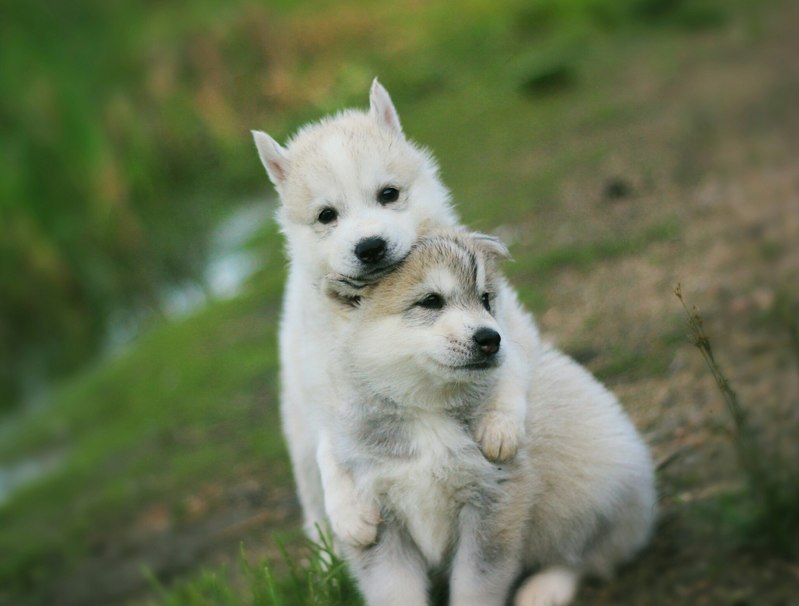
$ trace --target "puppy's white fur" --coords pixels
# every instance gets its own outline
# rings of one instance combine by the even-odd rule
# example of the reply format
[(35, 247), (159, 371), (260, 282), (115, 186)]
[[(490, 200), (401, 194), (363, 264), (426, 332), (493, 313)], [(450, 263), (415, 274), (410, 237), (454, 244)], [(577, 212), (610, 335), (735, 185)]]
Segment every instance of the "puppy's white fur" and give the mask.
[[(321, 279), (330, 272), (349, 277), (353, 284), (366, 284), (379, 278), (405, 257), (416, 239), (433, 229), (456, 224), (457, 217), (450, 204), (448, 192), (439, 179), (437, 166), (431, 154), (404, 137), (396, 110), (384, 88), (375, 80), (371, 88), (369, 112), (349, 110), (302, 128), (284, 148), (264, 132), (252, 132), (261, 159), (281, 198), (278, 220), (286, 239), (290, 267), (285, 291), (280, 336), (282, 420), (308, 534), (315, 538), (317, 525), (323, 526), (329, 517), (334, 533), (347, 543), (368, 544), (375, 538), (377, 513), (371, 505), (354, 500), (349, 479), (330, 457), (324, 424), (326, 412), (347, 405), (339, 399), (342, 378), (333, 371), (335, 339), (330, 330), (333, 312), (330, 302), (320, 288)], [(499, 460), (513, 456), (524, 431), (524, 394), (528, 379), (525, 368), (508, 364), (501, 371), (515, 378), (504, 382), (474, 433), (488, 458)], [(365, 266), (354, 253), (358, 243), (377, 236), (386, 242), (385, 258), (375, 266)], [(514, 332), (536, 339), (534, 324), (518, 305), (511, 303), (508, 322), (515, 325)], [(384, 205), (377, 201), (378, 193), (389, 185), (399, 191), (398, 199)], [(320, 215), (325, 208), (336, 212), (335, 220), (323, 223)], [(515, 300), (509, 292), (506, 301)]]
[[(428, 570), (451, 568), (450, 603), (454, 606), (502, 606), (515, 579), (521, 572), (539, 567), (541, 571), (523, 583), (514, 600), (517, 606), (569, 604), (582, 574), (607, 575), (645, 543), (654, 517), (655, 497), (652, 466), (648, 451), (614, 397), (579, 365), (553, 348), (530, 341), (527, 348), (509, 348), (487, 358), (476, 345), (478, 329), (499, 331), (503, 345), (513, 333), (506, 320), (504, 281), (492, 266), (498, 249), (485, 239), (450, 230), (421, 240), (399, 268), (375, 285), (355, 291), (337, 275), (328, 282), (329, 290), (344, 304), (331, 329), (336, 336), (337, 371), (347, 379), (340, 397), (350, 404), (329, 413), (330, 454), (346, 470), (351, 489), (378, 506), (383, 520), (376, 545), (367, 548), (349, 547), (344, 551), (370, 606), (421, 606), (427, 603)], [(483, 406), (506, 378), (500, 368), (519, 355), (532, 378), (526, 397), (526, 439), (513, 461), (502, 464), (489, 463), (473, 442), (471, 426), (484, 415)], [(430, 310), (425, 302), (432, 292), (443, 303)], [(481, 298), (494, 292), (489, 305)]]

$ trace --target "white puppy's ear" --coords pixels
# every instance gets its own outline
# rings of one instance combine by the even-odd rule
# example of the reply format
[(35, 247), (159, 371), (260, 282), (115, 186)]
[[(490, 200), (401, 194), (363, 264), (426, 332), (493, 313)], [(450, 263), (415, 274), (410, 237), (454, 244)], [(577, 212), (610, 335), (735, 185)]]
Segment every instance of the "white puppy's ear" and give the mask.
[(471, 232), (469, 235), (480, 249), (491, 258), (496, 259), (510, 259), (511, 255), (506, 245), (498, 237), (477, 232)]
[(370, 94), (370, 115), (380, 124), (389, 128), (398, 134), (402, 135), (402, 129), (398, 115), (396, 110), (387, 91), (379, 82), (376, 77), (372, 83)]
[(275, 186), (281, 186), (285, 181), (287, 177), (289, 162), (286, 149), (279, 144), (274, 139), (264, 132), (253, 130), (252, 133), (259, 156), (265, 168), (270, 179)]
[(360, 307), (363, 298), (367, 296), (374, 288), (370, 285), (354, 282), (338, 274), (330, 274), (324, 278), (323, 288), (327, 296), (344, 307), (353, 309)]

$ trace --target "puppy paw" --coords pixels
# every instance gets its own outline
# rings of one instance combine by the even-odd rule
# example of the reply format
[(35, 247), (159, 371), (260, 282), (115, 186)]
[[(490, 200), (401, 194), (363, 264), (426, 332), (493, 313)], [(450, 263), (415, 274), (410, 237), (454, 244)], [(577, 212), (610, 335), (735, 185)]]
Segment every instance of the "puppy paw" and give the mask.
[(513, 606), (566, 606), (571, 603), (575, 596), (579, 581), (579, 576), (574, 570), (558, 567), (551, 567), (543, 570), (525, 581), (519, 589), (514, 599)]
[(480, 420), (476, 428), (475, 437), (485, 457), (492, 462), (506, 461), (514, 457), (524, 436), (524, 428), (523, 423), (513, 415), (500, 411), (488, 411)]
[(328, 517), (330, 521), (331, 529), (335, 536), (344, 543), (354, 547), (364, 547), (374, 544), (377, 538), (378, 525), (381, 521), (379, 510), (373, 503), (368, 503), (358, 500), (357, 495), (350, 495), (350, 498), (337, 499), (336, 503), (328, 509)]

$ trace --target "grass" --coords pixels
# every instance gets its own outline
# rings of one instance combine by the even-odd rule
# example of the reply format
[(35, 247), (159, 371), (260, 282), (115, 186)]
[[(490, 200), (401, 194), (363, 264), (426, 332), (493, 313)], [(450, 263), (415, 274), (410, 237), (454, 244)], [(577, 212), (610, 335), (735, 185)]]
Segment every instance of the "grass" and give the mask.
[[(195, 184), (211, 198), (216, 188), (225, 192), (271, 192), (247, 136), (248, 127), (263, 127), (282, 140), (301, 122), (347, 105), (365, 106), (369, 80), (378, 73), (393, 95), (407, 133), (434, 149), (465, 221), (480, 229), (519, 224), (532, 235), (510, 272), (524, 302), (537, 312), (547, 305), (547, 280), (566, 268), (584, 272), (603, 260), (646, 254), (651, 243), (668, 241), (680, 234), (681, 225), (663, 212), (625, 225), (624, 237), (612, 234), (613, 218), (591, 210), (595, 223), (579, 226), (580, 239), (556, 246), (547, 236), (550, 230), (575, 218), (563, 209), (565, 180), (600, 186), (603, 163), (617, 151), (615, 134), (632, 123), (648, 120), (646, 104), (618, 94), (626, 83), (621, 65), (664, 71), (657, 59), (685, 45), (686, 35), (673, 21), (675, 8), (664, 8), (660, 18), (636, 13), (638, 2), (548, 0), (542, 3), (547, 17), (529, 16), (526, 24), (517, 20), (530, 3), (465, 2), (456, 20), (447, 2), (370, 4), (367, 12), (359, 2), (282, 4), (268, 17), (283, 58), (261, 77), (252, 56), (238, 62), (234, 33), (249, 22), (263, 25), (262, 13), (225, 16), (229, 30), (213, 31), (199, 51), (235, 67), (231, 76), (197, 73), (196, 78), (218, 94), (202, 97), (207, 130), (200, 153), (170, 133), (169, 149), (181, 151), (171, 172), (178, 180), (199, 170), (203, 175)], [(42, 602), (44, 592), (90, 558), (97, 535), (113, 537), (135, 525), (147, 508), (162, 504), (172, 517), (180, 517), (186, 501), (205, 485), (230, 486), (242, 476), (263, 478), (265, 485), (289, 486), (289, 469), (279, 432), (275, 336), (284, 271), (278, 235), (272, 225), (259, 242), (266, 263), (247, 291), (234, 300), (214, 303), (200, 313), (177, 322), (157, 322), (125, 352), (105, 360), (57, 387), (47, 408), (24, 419), (0, 443), (0, 465), (44, 451), (62, 452), (63, 464), (0, 506), (0, 600), (16, 604)], [(332, 558), (324, 546), (307, 547), (307, 566), (249, 564), (242, 555), (243, 582), (230, 571), (208, 571), (167, 588), (153, 570), (157, 604), (259, 604), (354, 603), (340, 567), (324, 568)], [(635, 353), (617, 349), (607, 374), (660, 372), (663, 367), (635, 366)], [(191, 47), (193, 27), (190, 22), (173, 43), (178, 48)], [(180, 11), (166, 9), (150, 26), (163, 29)], [(631, 171), (662, 160), (642, 155)], [(164, 110), (181, 116), (180, 98)], [(164, 45), (168, 35), (146, 31)], [(233, 120), (210, 123), (214, 113)], [(214, 21), (210, 2), (203, 23)], [(259, 105), (265, 89), (269, 94), (269, 104)]]
[(286, 570), (280, 574), (276, 574), (271, 563), (263, 561), (253, 565), (242, 546), (239, 557), (240, 587), (235, 587), (231, 580), (230, 570), (202, 571), (195, 579), (180, 583), (171, 588), (164, 588), (151, 574), (151, 581), (158, 595), (157, 600), (149, 604), (163, 606), (360, 606), (362, 602), (356, 586), (349, 574), (345, 564), (334, 552), (330, 536), (321, 533), (319, 542), (307, 541), (301, 553), (292, 555), (283, 549), (283, 566)]
[[(158, 309), (157, 291), (164, 282), (200, 277), (209, 231), (232, 197), (245, 197), (262, 182), (249, 145), (242, 145), (250, 128), (265, 126), (281, 140), (303, 121), (364, 100), (365, 83), (378, 73), (407, 112), (409, 132), (421, 133), (445, 160), (445, 175), (471, 218), (494, 220), (483, 202), (511, 193), (461, 177), (478, 165), (484, 170), (482, 183), (536, 185), (534, 171), (519, 171), (512, 159), (536, 142), (559, 137), (548, 121), (564, 117), (558, 106), (565, 93), (592, 95), (591, 106), (603, 105), (614, 93), (612, 71), (595, 69), (602, 59), (615, 63), (624, 44), (632, 55), (653, 42), (666, 45), (683, 35), (687, 24), (732, 10), (717, 0), (672, 1), (658, 0), (545, 0), (541, 2), (470, 0), (458, 6), (458, 20), (452, 20), (451, 6), (442, 0), (385, 4), (350, 0), (341, 3), (209, 1), (191, 5), (147, 5), (124, 1), (109, 5), (92, 0), (56, 9), (41, 0), (14, 4), (0, 28), (0, 111), (10, 128), (0, 142), (0, 192), (7, 201), (3, 245), (9, 268), (23, 267), (28, 279), (18, 281), (16, 271), (0, 269), (0, 311), (11, 320), (3, 330), (7, 346), (0, 351), (0, 408), (11, 408), (31, 377), (63, 375), (98, 352), (109, 315), (123, 307), (137, 311)], [(550, 191), (535, 186), (534, 195), (552, 199), (552, 185), (565, 171), (562, 162), (549, 177)], [(503, 143), (502, 153), (482, 158)], [(517, 197), (510, 206), (530, 203)], [(475, 137), (473, 124), (485, 125)]]
[(781, 291), (777, 294), (775, 303), (772, 310), (772, 314), (777, 322), (787, 334), (790, 346), (798, 369), (799, 367), (799, 304), (793, 300), (787, 292)]
[(0, 446), (0, 459), (11, 462), (29, 452), (45, 449), (63, 451), (64, 463), (44, 481), (30, 485), (0, 509), (0, 548), (6, 555), (0, 562), (0, 578), (4, 587), (26, 592), (40, 585), (56, 569), (67, 569), (89, 553), (91, 535), (132, 524), (147, 505), (162, 501), (173, 510), (203, 482), (229, 483), (236, 480), (235, 468), (256, 469), (276, 485), (288, 483), (288, 470), (278, 428), (273, 379), (276, 365), (274, 343), (278, 292), (252, 291), (242, 298), (215, 304), (191, 320), (164, 325), (139, 341), (135, 347), (64, 387), (48, 409), (28, 422)]
[(686, 312), (691, 343), (699, 350), (724, 400), (730, 425), (729, 436), (736, 455), (740, 470), (745, 479), (745, 488), (742, 492), (722, 496), (717, 503), (732, 527), (741, 535), (746, 545), (764, 550), (789, 558), (799, 555), (799, 474), (794, 461), (788, 459), (783, 452), (774, 453), (762, 439), (750, 420), (750, 413), (740, 400), (714, 354), (710, 339), (705, 330), (703, 317), (696, 307), (688, 308), (679, 284), (674, 292)]
[(586, 270), (599, 261), (613, 259), (623, 256), (639, 254), (653, 244), (660, 242), (673, 240), (679, 232), (678, 224), (672, 220), (652, 225), (637, 233), (611, 237), (606, 239), (589, 242), (549, 248), (532, 257), (525, 265), (538, 276), (543, 276), (567, 268), (574, 268), (580, 270)]

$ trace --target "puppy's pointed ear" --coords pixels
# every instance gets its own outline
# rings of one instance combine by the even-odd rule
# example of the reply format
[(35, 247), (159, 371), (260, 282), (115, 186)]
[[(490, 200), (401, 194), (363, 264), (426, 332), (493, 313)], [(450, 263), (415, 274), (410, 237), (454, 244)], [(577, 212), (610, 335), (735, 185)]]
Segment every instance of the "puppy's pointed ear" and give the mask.
[(402, 136), (402, 129), (398, 115), (396, 110), (387, 91), (379, 82), (376, 77), (372, 83), (370, 94), (370, 115), (380, 124), (387, 127), (398, 134)]
[(498, 237), (477, 232), (473, 232), (469, 234), (480, 250), (484, 252), (488, 257), (497, 260), (511, 259), (511, 255), (506, 245)]
[(259, 156), (263, 164), (270, 179), (275, 186), (280, 187), (285, 181), (287, 177), (289, 162), (286, 149), (279, 144), (274, 139), (264, 132), (253, 130), (252, 133)]

